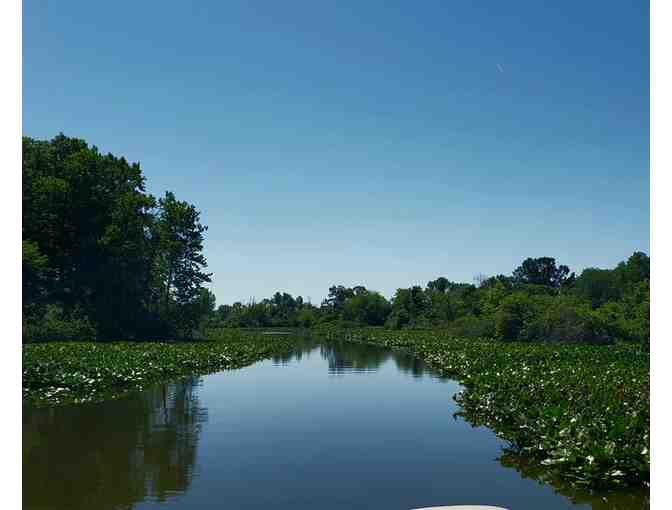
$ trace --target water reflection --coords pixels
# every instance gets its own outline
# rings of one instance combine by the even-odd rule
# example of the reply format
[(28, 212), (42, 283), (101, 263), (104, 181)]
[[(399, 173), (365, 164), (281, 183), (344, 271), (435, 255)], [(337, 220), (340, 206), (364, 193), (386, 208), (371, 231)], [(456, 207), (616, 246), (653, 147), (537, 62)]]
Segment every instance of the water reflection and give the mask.
[(327, 362), (329, 375), (335, 375), (342, 376), (348, 373), (365, 373), (377, 371), (380, 366), (392, 356), (388, 351), (373, 349), (365, 345), (349, 343), (334, 342), (320, 345), (320, 356)]
[(426, 371), (424, 362), (416, 357), (399, 351), (390, 351), (367, 345), (337, 341), (323, 342), (308, 338), (299, 339), (293, 350), (272, 358), (275, 365), (285, 366), (300, 361), (307, 355), (317, 349), (322, 359), (327, 361), (329, 375), (343, 375), (349, 373), (365, 373), (376, 372), (380, 366), (389, 360), (393, 360), (398, 370), (405, 374), (418, 378), (428, 375), (434, 376)]
[(271, 358), (274, 365), (279, 366), (287, 365), (295, 361), (301, 361), (303, 357), (315, 349), (320, 343), (308, 336), (300, 336), (295, 339), (293, 349), (280, 355), (275, 355)]
[[(312, 508), (317, 500), (323, 509), (353, 508), (352, 501), (365, 501), (372, 494), (388, 508), (411, 508), (422, 503), (451, 504), (480, 502), (514, 508), (628, 510), (649, 508), (648, 490), (597, 494), (571, 488), (505, 447), (490, 431), (450, 417), (457, 409), (449, 396), (460, 386), (432, 384), (435, 375), (421, 361), (407, 354), (366, 345), (337, 342), (321, 343), (305, 337), (297, 341), (294, 351), (240, 371), (229, 371), (201, 378), (190, 378), (102, 403), (23, 410), (23, 502), (26, 509), (113, 509), (150, 508), (168, 501), (182, 508)], [(343, 377), (349, 374), (373, 375), (377, 377)], [(419, 384), (408, 384), (410, 376)]]
[(396, 367), (402, 372), (415, 378), (420, 378), (424, 376), (428, 373), (424, 362), (418, 358), (408, 355), (397, 355), (395, 358)]
[(189, 488), (193, 476), (201, 425), (207, 418), (207, 412), (200, 406), (196, 389), (200, 382), (199, 378), (189, 378), (179, 382), (168, 384), (123, 398), (102, 403), (52, 408), (23, 409), (23, 508), (116, 509), (132, 508), (135, 503), (149, 498), (164, 501), (174, 494), (184, 492)]

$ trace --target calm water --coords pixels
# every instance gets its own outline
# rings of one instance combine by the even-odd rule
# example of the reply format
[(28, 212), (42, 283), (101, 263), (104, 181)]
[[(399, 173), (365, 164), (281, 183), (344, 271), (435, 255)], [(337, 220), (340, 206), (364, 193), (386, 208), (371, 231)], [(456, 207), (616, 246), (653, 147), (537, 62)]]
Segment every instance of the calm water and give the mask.
[(408, 356), (369, 346), (307, 343), (285, 358), (263, 361), (244, 369), (185, 379), (104, 403), (23, 410), (23, 508), (34, 509), (280, 509), (402, 509), (443, 504), (491, 504), (515, 510), (583, 508), (604, 509), (648, 509), (644, 492), (590, 496), (534, 481), (525, 469), (512, 467), (502, 454), (503, 443), (487, 428), (474, 428), (453, 414), (460, 410), (451, 399), (460, 385), (427, 372), (422, 363)]

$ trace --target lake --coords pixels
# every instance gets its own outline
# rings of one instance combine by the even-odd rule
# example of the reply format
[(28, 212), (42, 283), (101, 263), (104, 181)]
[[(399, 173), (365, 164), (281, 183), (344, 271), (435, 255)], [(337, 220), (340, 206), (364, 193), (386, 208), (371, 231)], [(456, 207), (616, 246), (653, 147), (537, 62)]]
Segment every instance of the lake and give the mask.
[(506, 444), (487, 428), (473, 426), (456, 414), (461, 410), (451, 397), (462, 388), (454, 381), (435, 376), (417, 358), (373, 346), (304, 340), (292, 353), (243, 368), (172, 382), (106, 402), (38, 408), (23, 407), (23, 504), (26, 509), (292, 509), (406, 509), (436, 505), (480, 504), (501, 506), (513, 510), (586, 508), (629, 510), (649, 508), (648, 493), (640, 490), (594, 495), (537, 479), (541, 475), (506, 453)]

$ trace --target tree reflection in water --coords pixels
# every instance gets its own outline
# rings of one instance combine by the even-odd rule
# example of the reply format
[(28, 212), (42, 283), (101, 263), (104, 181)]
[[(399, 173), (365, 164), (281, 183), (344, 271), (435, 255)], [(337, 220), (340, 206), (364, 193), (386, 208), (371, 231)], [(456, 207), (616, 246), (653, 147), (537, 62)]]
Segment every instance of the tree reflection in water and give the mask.
[(329, 374), (337, 375), (341, 375), (352, 372), (374, 372), (387, 360), (391, 357), (391, 353), (382, 349), (372, 349), (368, 346), (360, 344), (339, 342), (329, 342), (320, 346), (320, 354), (323, 359), (327, 361)]
[(131, 508), (137, 502), (150, 498), (165, 500), (188, 489), (193, 475), (201, 426), (207, 419), (207, 411), (200, 406), (196, 390), (201, 378), (192, 377), (100, 404), (84, 404), (64, 407), (23, 409), (23, 498), (24, 508), (113, 509)]
[[(137, 503), (150, 499), (164, 501), (175, 495), (188, 491), (193, 480), (201, 429), (207, 418), (207, 412), (197, 398), (201, 378), (189, 378), (119, 399), (98, 404), (85, 404), (52, 408), (24, 409), (23, 443), (24, 509), (130, 509)], [(387, 350), (374, 346), (333, 341), (325, 342), (305, 338), (297, 340), (294, 352), (272, 359), (275, 364), (287, 364), (303, 360), (304, 365), (310, 352), (312, 361), (319, 361), (319, 370), (327, 369), (329, 375), (342, 376), (351, 373), (396, 369), (412, 377), (438, 377), (422, 361), (404, 352)], [(586, 504), (594, 510), (627, 510), (649, 508), (648, 491), (633, 490), (609, 493), (594, 493), (578, 488), (572, 488), (555, 478), (550, 469), (541, 469), (511, 448), (503, 448), (498, 459), (503, 466), (517, 470), (523, 478), (533, 479), (547, 485), (576, 504)], [(481, 425), (477, 415), (463, 408), (455, 414), (475, 427)], [(445, 423), (445, 434), (452, 433), (450, 423)], [(310, 420), (310, 409), (306, 409), (307, 416), (298, 418)]]
[(284, 352), (279, 355), (275, 355), (271, 358), (274, 364), (279, 365), (285, 365), (294, 361), (300, 361), (304, 355), (314, 350), (320, 343), (316, 341), (309, 336), (305, 335), (298, 335), (297, 333), (294, 346), (292, 350)]

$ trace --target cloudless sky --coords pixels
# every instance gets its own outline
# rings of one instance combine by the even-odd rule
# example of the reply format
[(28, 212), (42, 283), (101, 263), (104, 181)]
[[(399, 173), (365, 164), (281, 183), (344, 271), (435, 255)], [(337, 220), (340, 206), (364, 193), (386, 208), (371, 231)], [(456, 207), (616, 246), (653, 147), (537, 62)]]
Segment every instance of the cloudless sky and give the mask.
[(638, 250), (649, 252), (649, 13), (647, 1), (356, 1), (210, 1), (186, 2), (120, 1), (112, 2), (23, 0), (23, 131), (26, 136), (48, 140), (60, 132), (84, 139), (102, 150), (140, 163), (152, 195), (171, 190), (200, 209), (208, 229), (205, 250), (218, 304), (268, 297), (276, 290), (302, 295), (318, 305), (332, 284), (363, 285), (389, 296), (399, 287), (421, 284), (442, 275), (452, 280), (471, 282), (475, 274), (509, 274), (525, 257), (552, 256), (577, 272), (588, 266), (611, 267)]

